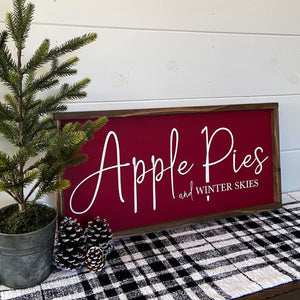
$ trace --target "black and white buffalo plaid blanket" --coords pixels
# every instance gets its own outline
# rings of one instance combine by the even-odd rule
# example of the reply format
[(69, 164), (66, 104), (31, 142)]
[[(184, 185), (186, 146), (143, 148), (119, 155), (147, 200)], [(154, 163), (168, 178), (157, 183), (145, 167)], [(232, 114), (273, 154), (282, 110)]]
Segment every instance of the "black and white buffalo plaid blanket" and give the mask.
[(300, 279), (300, 201), (285, 193), (285, 203), (283, 209), (251, 215), (219, 220), (202, 224), (168, 230), (115, 241), (113, 250), (108, 256), (105, 269), (97, 273), (88, 272), (87, 270), (63, 271), (55, 269), (48, 279), (36, 287), (22, 290), (12, 290), (0, 285), (0, 299), (97, 299), (232, 299)]

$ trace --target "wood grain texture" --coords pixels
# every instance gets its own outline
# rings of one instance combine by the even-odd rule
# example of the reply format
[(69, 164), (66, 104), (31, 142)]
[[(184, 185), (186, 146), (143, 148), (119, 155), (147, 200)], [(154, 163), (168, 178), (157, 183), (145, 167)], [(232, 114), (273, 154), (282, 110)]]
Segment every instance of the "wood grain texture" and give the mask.
[(288, 283), (277, 286), (272, 288), (266, 289), (256, 293), (237, 298), (235, 299), (242, 300), (262, 300), (266, 299), (275, 300), (295, 300), (300, 298), (300, 280), (296, 280)]
[(282, 197), (281, 178), (280, 156), (280, 152), (279, 131), (279, 119), (278, 106), (277, 108), (272, 110), (271, 118), (272, 128), (272, 149), (273, 171), (273, 183), (274, 197), (274, 201), (277, 202), (281, 203), (282, 202), (281, 195)]
[[(207, 112), (229, 111), (250, 110), (269, 109), (274, 110), (272, 109), (278, 110), (278, 103), (252, 103), (250, 104), (224, 105), (207, 106), (187, 107), (158, 108), (150, 109), (119, 110), (105, 111), (93, 111), (73, 112), (55, 113), (53, 116), (55, 120), (66, 120), (79, 119), (98, 118), (104, 116), (109, 118), (118, 117), (141, 116), (157, 115), (178, 114), (198, 113)], [(274, 128), (274, 137), (278, 138), (278, 123)], [(274, 116), (274, 121), (278, 122), (278, 116), (276, 119)]]

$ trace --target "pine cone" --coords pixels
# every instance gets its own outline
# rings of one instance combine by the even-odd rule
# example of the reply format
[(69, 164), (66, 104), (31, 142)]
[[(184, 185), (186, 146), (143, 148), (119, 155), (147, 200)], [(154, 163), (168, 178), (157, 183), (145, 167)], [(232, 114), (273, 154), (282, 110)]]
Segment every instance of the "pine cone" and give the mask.
[(87, 249), (88, 249), (94, 246), (96, 247), (100, 247), (104, 254), (104, 255), (108, 255), (111, 251), (113, 249), (112, 238), (112, 234), (108, 224), (104, 218), (102, 221), (98, 215), (93, 221), (89, 221), (85, 232), (86, 238), (86, 245)]
[(77, 219), (74, 219), (65, 217), (61, 222), (57, 233), (55, 249), (54, 253), (55, 257), (56, 266), (62, 269), (73, 269), (80, 268), (84, 263), (84, 259), (85, 239), (82, 228), (78, 222), (77, 224)]
[(105, 262), (105, 255), (101, 249), (100, 247), (95, 247), (93, 246), (92, 248), (91, 246), (87, 252), (85, 259), (85, 267), (91, 271), (95, 272), (100, 271), (104, 268)]

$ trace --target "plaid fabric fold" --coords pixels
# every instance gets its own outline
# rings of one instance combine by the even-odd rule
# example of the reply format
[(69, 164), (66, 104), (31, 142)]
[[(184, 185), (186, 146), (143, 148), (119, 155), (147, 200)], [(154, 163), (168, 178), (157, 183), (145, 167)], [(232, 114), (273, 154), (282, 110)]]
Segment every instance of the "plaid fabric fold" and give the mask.
[(106, 266), (103, 271), (96, 273), (89, 272), (85, 270), (67, 271), (62, 271), (55, 268), (49, 278), (41, 284), (33, 288), (21, 290), (12, 290), (0, 285), (0, 299), (91, 299), (215, 299), (232, 299), (300, 279), (300, 201), (290, 198), (289, 202), (284, 204), (284, 208), (256, 214), (218, 220), (206, 223), (157, 232), (114, 241), (114, 249), (108, 256)]

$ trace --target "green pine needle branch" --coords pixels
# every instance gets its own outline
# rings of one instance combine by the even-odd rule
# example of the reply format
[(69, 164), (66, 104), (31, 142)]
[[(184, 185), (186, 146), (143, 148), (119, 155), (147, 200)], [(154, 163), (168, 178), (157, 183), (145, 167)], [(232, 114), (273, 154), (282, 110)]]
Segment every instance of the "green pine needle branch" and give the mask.
[[(107, 123), (107, 119), (104, 117), (92, 122), (68, 124), (59, 132), (56, 127), (51, 116), (55, 113), (67, 110), (65, 100), (75, 100), (84, 98), (86, 94), (85, 89), (90, 81), (87, 77), (72, 84), (66, 83), (62, 84), (60, 80), (75, 75), (77, 71), (75, 67), (79, 59), (75, 56), (66, 58), (61, 57), (95, 41), (97, 37), (97, 33), (89, 33), (71, 39), (58, 46), (51, 48), (50, 42), (46, 37), (24, 65), (22, 61), (23, 51), (26, 46), (26, 41), (29, 35), (35, 8), (31, 2), (27, 4), (25, 0), (13, 0), (14, 10), (6, 14), (6, 30), (0, 31), (0, 82), (9, 89), (9, 93), (0, 101), (0, 134), (14, 146), (16, 150), (13, 154), (0, 150), (0, 191), (4, 191), (17, 201), (21, 210), (25, 209), (27, 201), (34, 202), (47, 194), (67, 188), (71, 184), (66, 180), (58, 180), (63, 174), (67, 166), (76, 165), (85, 161), (87, 157), (79, 152), (83, 144), (92, 138), (94, 133)], [(45, 98), (40, 93), (50, 89), (52, 93)], [(9, 49), (8, 43), (11, 39), (16, 49)]]

